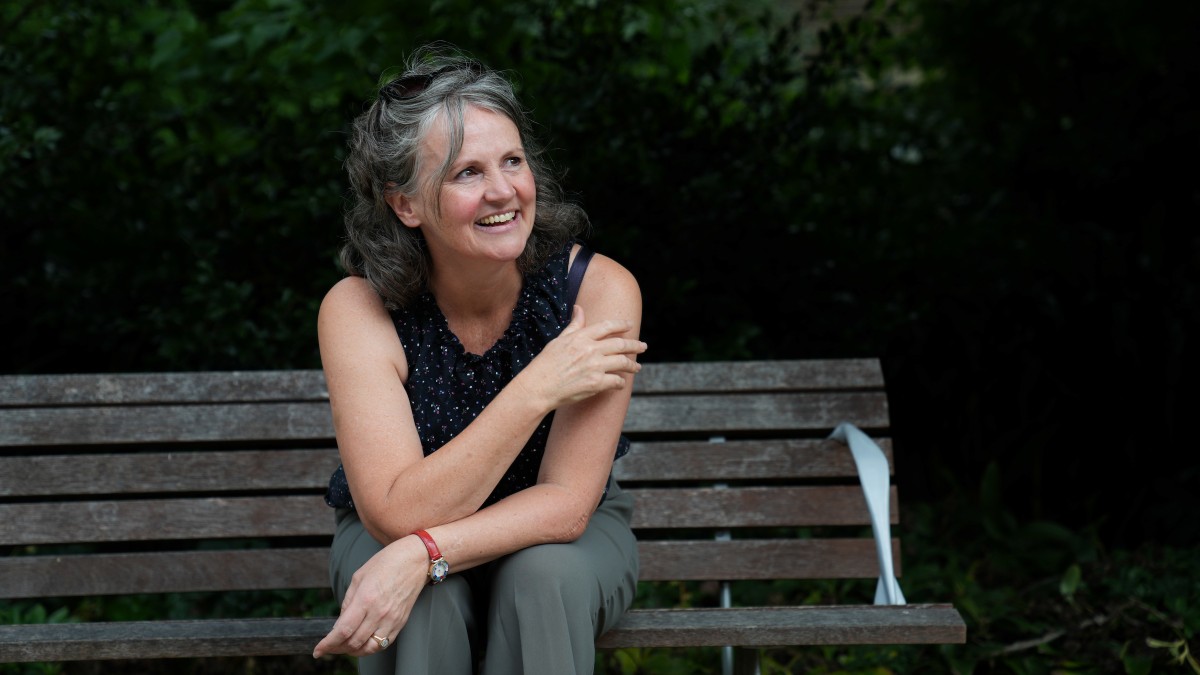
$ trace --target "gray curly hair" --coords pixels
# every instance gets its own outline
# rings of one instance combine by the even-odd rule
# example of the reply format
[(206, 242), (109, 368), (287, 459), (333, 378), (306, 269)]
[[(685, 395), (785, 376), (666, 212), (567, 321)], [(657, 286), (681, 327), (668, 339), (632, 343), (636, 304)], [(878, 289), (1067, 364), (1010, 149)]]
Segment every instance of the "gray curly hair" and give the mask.
[[(340, 262), (349, 274), (365, 278), (392, 310), (407, 305), (427, 290), (431, 260), (419, 229), (403, 226), (385, 199), (392, 193), (415, 195), (423, 192), (436, 197), (449, 169), (462, 147), (464, 114), (468, 104), (506, 116), (517, 127), (536, 186), (536, 214), (532, 232), (517, 265), (525, 273), (539, 268), (550, 255), (588, 229), (588, 217), (579, 206), (566, 202), (559, 184), (552, 175), (532, 132), (532, 123), (517, 98), (510, 82), (501, 74), (443, 44), (434, 44), (417, 49), (409, 58), (403, 73), (385, 82), (369, 108), (353, 121), (345, 166), (349, 178), (352, 202), (345, 215), (346, 240), (340, 252)], [(419, 145), (439, 115), (444, 115), (450, 131), (450, 149), (441, 166), (420, 185)]]

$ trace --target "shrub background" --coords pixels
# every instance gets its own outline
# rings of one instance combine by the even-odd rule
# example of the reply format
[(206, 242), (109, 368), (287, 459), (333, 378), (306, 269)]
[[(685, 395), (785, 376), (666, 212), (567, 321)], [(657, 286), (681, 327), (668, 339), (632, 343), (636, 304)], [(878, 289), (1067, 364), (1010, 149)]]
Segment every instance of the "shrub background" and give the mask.
[(880, 356), (891, 393), (896, 444), (908, 461), (897, 478), (909, 500), (929, 500), (978, 515), (980, 527), (999, 534), (1042, 520), (1089, 532), (1109, 545), (1195, 544), (1200, 474), (1183, 394), (1197, 375), (1199, 149), (1197, 3), (1147, 6), (1127, 0), (817, 3), (656, 0), (632, 3), (526, 0), (505, 3), (251, 0), (28, 2), (0, 8), (0, 216), (4, 317), (0, 370), (13, 373), (285, 368), (318, 368), (314, 324), (319, 298), (336, 279), (345, 183), (340, 165), (347, 122), (373, 94), (379, 76), (421, 41), (442, 37), (497, 67), (511, 69), (573, 193), (593, 217), (593, 245), (629, 266), (644, 284), (647, 361)]

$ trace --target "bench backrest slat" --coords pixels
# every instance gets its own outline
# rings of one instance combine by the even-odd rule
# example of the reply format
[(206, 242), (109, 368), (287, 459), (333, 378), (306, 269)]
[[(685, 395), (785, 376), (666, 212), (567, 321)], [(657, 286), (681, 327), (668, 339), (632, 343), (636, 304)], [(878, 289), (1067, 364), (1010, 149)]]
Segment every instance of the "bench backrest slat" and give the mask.
[[(338, 459), (321, 371), (244, 371), (240, 372), (37, 376), (0, 376), (0, 544), (14, 553), (0, 560), (0, 596), (9, 597), (180, 591), (328, 587), (326, 561), (334, 515), (321, 498)], [(878, 360), (852, 360), (647, 364), (638, 376), (624, 432), (634, 441), (628, 454), (614, 465), (614, 475), (633, 497), (644, 580), (873, 578), (877, 573), (867, 513), (851, 455), (843, 445), (825, 439), (837, 423), (850, 420), (876, 438), (891, 462), (887, 400)], [(890, 495), (892, 525), (900, 522), (895, 488)], [(60, 545), (97, 549), (82, 556)], [(44, 565), (60, 571), (47, 583)], [(713, 541), (727, 531), (734, 541)], [(755, 556), (769, 562), (746, 565)]]
[[(732, 481), (758, 479), (843, 478), (856, 476), (856, 468), (852, 458), (843, 445), (835, 441), (810, 439), (762, 439), (751, 441), (732, 441), (715, 443), (707, 441), (668, 442), (634, 442), (626, 456), (614, 464), (613, 474), (619, 481)], [(879, 439), (879, 445), (891, 463), (891, 439)]]
[(333, 512), (317, 497), (289, 495), (268, 497), (206, 498), (163, 500), (118, 500), (94, 502), (60, 502), (0, 504), (0, 541), (17, 545), (59, 544), (69, 542), (84, 543), (275, 537), (324, 536), (332, 533)]
[[(333, 513), (319, 497), (307, 495), (226, 497), (54, 502), (0, 504), (0, 541), (15, 545), (239, 538), (325, 536), (333, 533)], [(852, 486), (803, 486), (797, 487), (697, 488), (628, 488), (636, 503), (632, 526), (639, 529), (660, 529), (840, 526), (868, 526), (869, 517), (860, 489)], [(892, 513), (896, 510), (895, 488), (891, 494)]]
[[(315, 546), (302, 548), (215, 550), (49, 556), (21, 556), (0, 558), (0, 597), (14, 598), (212, 591), (323, 588), (328, 582), (328, 546)], [(641, 581), (725, 579), (729, 580), (828, 579), (830, 568), (837, 567), (841, 579), (870, 579), (879, 576), (872, 540), (846, 539), (703, 541), (639, 541)], [(893, 540), (893, 555), (899, 560), (899, 541)]]
[[(0, 473), (0, 497), (63, 496), (184, 492), (237, 492), (259, 490), (323, 489), (339, 460), (336, 449), (292, 449), (279, 450), (201, 451), (183, 449), (167, 452), (96, 453), (92, 454), (11, 456), (4, 458), (4, 472)], [(701, 441), (667, 442), (634, 442), (628, 454), (614, 465), (614, 476), (620, 481), (658, 481), (841, 478), (856, 475), (853, 460), (841, 444), (827, 439), (773, 440), (716, 442)], [(891, 461), (891, 440), (882, 438), (879, 444)]]
[(45, 406), (134, 405), (263, 401), (319, 401), (328, 399), (323, 373), (317, 370), (279, 370), (275, 371), (241, 371), (207, 372), (44, 375), (0, 377), (0, 407)]
[(828, 391), (866, 389), (883, 390), (884, 382), (879, 363), (876, 359), (841, 359), (837, 360), (789, 360), (767, 361), (706, 362), (660, 364), (648, 363), (635, 380), (635, 394), (681, 393), (692, 392), (785, 391)]
[[(0, 407), (87, 405), (111, 405), (264, 401), (312, 401), (328, 398), (323, 375), (319, 370), (272, 370), (211, 372), (39, 375), (31, 376), (0, 376)], [(755, 391), (825, 391), (867, 389), (883, 390), (884, 382), (878, 361), (874, 359), (840, 359), (677, 363), (665, 364), (648, 363), (635, 380), (635, 394)]]
[(225, 451), (195, 451), (184, 449), (171, 452), (150, 452), (15, 456), (4, 459), (5, 472), (0, 475), (0, 496), (80, 496), (89, 495), (270, 490), (321, 489), (339, 462), (337, 449), (304, 449)]
[(211, 591), (320, 588), (328, 584), (328, 547), (249, 549), (204, 551), (162, 551), (135, 553), (12, 557), (0, 559), (0, 596), (11, 598)]
[[(332, 437), (332, 421), (327, 401), (194, 404), (0, 408), (0, 444), (8, 446), (47, 446), (171, 442), (300, 441), (329, 441)], [(888, 424), (885, 394), (877, 392), (795, 393), (706, 394), (638, 396), (631, 402), (625, 425), (626, 433), (674, 433), (717, 434), (772, 431), (816, 431), (830, 429), (840, 421), (854, 419), (864, 429), (884, 429)]]

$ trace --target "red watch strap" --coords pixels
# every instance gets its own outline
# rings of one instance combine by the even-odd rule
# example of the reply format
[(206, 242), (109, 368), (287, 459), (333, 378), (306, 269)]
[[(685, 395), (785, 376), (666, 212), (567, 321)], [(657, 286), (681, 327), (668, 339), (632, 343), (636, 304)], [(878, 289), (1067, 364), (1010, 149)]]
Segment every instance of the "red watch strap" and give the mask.
[(428, 551), (431, 561), (436, 560), (442, 556), (437, 545), (431, 536), (425, 530), (419, 530), (413, 533), (421, 539)]

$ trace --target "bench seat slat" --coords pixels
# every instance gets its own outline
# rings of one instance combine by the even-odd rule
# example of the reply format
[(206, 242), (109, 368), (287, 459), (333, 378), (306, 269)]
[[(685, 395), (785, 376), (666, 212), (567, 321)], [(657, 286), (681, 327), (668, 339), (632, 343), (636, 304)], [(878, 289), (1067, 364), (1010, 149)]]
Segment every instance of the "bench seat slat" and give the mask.
[(743, 646), (760, 647), (798, 645), (900, 644), (965, 643), (965, 623), (950, 605), (929, 604), (925, 605), (800, 606), (745, 608), (695, 608), (664, 610), (635, 610), (628, 613), (618, 625), (597, 640), (598, 648), (651, 647)]
[(0, 662), (17, 661), (61, 661), (133, 659), (235, 657), (242, 656), (277, 656), (310, 653), (317, 643), (332, 627), (334, 619), (330, 617), (314, 618), (271, 618), (105, 622), (0, 626)]
[[(932, 604), (891, 606), (813, 606), (753, 608), (700, 608), (669, 610), (630, 610), (618, 625), (597, 640), (597, 648), (746, 646), (882, 644), (960, 644), (965, 642), (965, 624), (952, 606)], [(305, 654), (332, 628), (333, 618), (242, 619), (191, 621), (119, 622), (0, 626), (0, 661), (58, 661)]]

